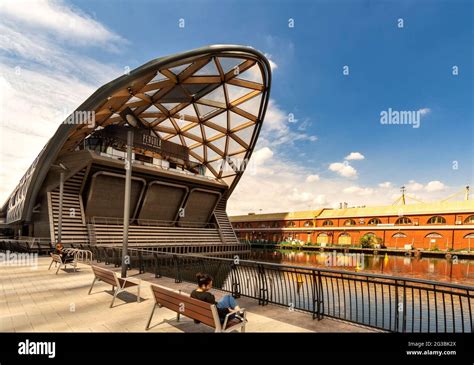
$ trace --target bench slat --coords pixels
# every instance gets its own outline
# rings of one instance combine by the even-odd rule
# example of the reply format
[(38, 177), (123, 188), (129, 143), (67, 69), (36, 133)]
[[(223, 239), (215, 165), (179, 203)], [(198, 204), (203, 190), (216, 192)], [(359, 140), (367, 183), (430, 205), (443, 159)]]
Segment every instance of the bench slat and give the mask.
[(155, 296), (159, 293), (163, 295), (172, 297), (173, 298), (178, 298), (182, 301), (184, 300), (192, 303), (197, 306), (201, 307), (205, 309), (209, 308), (210, 305), (211, 304), (182, 294), (153, 285), (152, 287), (153, 293), (154, 291)]
[(161, 300), (157, 301), (159, 304), (175, 312), (192, 319), (197, 320), (213, 328), (215, 328), (214, 319), (209, 317), (193, 311), (189, 309), (189, 307), (185, 305), (184, 309), (181, 313), (179, 304), (173, 303), (163, 299), (159, 299)]
[(192, 311), (208, 317), (213, 319), (211, 308), (210, 309), (211, 303), (202, 302), (206, 304), (205, 308), (199, 305), (199, 306), (188, 300), (185, 299), (190, 297), (179, 298), (171, 297), (163, 294), (155, 295), (156, 302), (164, 300), (179, 306), (182, 303), (186, 309), (187, 308)]
[[(191, 297), (186, 295), (180, 294), (175, 292), (155, 285), (151, 285), (152, 291), (156, 302), (165, 307), (183, 315), (189, 318), (197, 320), (215, 329), (214, 319), (211, 308), (211, 304)], [(182, 313), (179, 309), (183, 309), (182, 304), (184, 304), (184, 310)]]

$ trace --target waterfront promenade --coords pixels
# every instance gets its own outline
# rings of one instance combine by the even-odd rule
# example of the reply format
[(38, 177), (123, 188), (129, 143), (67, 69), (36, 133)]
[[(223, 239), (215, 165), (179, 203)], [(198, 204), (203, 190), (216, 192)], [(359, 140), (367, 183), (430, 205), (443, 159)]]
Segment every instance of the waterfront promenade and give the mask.
[[(80, 263), (76, 273), (72, 269), (60, 270), (56, 276), (53, 269), (47, 271), (51, 261), (50, 257), (39, 257), (37, 267), (0, 265), (0, 332), (144, 332), (145, 325), (154, 303), (149, 283), (154, 283), (188, 293), (195, 287), (190, 283), (175, 283), (173, 279), (164, 277), (158, 279), (149, 273), (139, 274), (132, 270), (128, 275), (141, 279), (141, 303), (136, 303), (136, 295), (125, 292), (118, 295), (114, 308), (109, 308), (112, 297), (111, 287), (103, 283), (96, 284), (91, 295), (87, 295), (93, 276), (90, 266)], [(259, 306), (257, 300), (241, 297), (239, 303), (248, 310), (248, 321), (246, 332), (375, 332), (376, 330), (342, 321), (326, 318), (319, 321), (313, 320), (310, 314), (274, 305)], [(201, 324), (197, 325), (190, 319), (183, 317), (180, 322), (176, 322), (176, 313), (164, 308), (156, 311), (151, 328), (148, 332), (212, 332), (212, 329)], [(213, 290), (217, 298), (225, 293)], [(106, 268), (119, 272), (119, 268), (114, 269), (112, 264)]]

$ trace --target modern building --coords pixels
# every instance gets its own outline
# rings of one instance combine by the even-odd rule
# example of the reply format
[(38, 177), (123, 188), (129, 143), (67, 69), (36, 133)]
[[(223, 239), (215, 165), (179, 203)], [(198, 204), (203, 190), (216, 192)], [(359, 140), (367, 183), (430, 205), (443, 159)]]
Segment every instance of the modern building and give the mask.
[(308, 211), (262, 214), (255, 214), (236, 216), (231, 217), (231, 222), (240, 240), (272, 242), (276, 243), (297, 240), (306, 243), (321, 244), (329, 246), (338, 245), (358, 245), (361, 237), (367, 233), (379, 237), (384, 245), (390, 248), (403, 248), (407, 245), (412, 245), (416, 248), (431, 249), (474, 249), (474, 200), (464, 200), (462, 201), (447, 201), (432, 203), (420, 203), (412, 204), (332, 209), (328, 208)]
[(129, 201), (129, 246), (157, 245), (186, 247), (179, 252), (221, 251), (243, 246), (236, 237), (226, 213), (227, 200), (237, 184), (252, 153), (262, 125), (269, 96), (271, 73), (269, 62), (261, 53), (250, 47), (227, 45), (215, 45), (153, 60), (101, 87), (81, 105), (62, 123), (22, 178), (0, 211), (3, 232), (17, 238), (36, 237), (66, 244), (83, 243), (115, 245), (121, 244), (124, 226), (125, 182), (127, 162), (128, 136), (132, 136), (132, 174)]

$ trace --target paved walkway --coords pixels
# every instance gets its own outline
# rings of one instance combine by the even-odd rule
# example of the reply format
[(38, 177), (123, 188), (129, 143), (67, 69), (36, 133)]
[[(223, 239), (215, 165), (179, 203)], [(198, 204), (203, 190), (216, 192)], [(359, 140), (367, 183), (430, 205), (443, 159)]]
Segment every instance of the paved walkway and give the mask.
[[(0, 332), (143, 332), (154, 302), (149, 286), (150, 282), (189, 293), (194, 288), (194, 284), (186, 283), (175, 284), (173, 279), (165, 278), (156, 279), (150, 272), (139, 275), (135, 272), (129, 273), (142, 280), (141, 287), (142, 302), (137, 304), (134, 287), (130, 293), (120, 293), (113, 309), (109, 308), (112, 297), (111, 287), (101, 282), (96, 284), (91, 295), (87, 295), (93, 276), (91, 268), (84, 264), (79, 264), (77, 272), (61, 269), (56, 276), (53, 269), (47, 271), (51, 260), (47, 257), (40, 257), (36, 268), (25, 266), (6, 266), (0, 263)], [(247, 309), (249, 322), (246, 328), (247, 332), (374, 332), (369, 328), (331, 319), (313, 320), (310, 314), (290, 310), (275, 305), (259, 306), (256, 300), (240, 297), (239, 304)], [(155, 314), (151, 329), (147, 332), (213, 332), (210, 328), (202, 324), (197, 325), (190, 319), (183, 317), (179, 323), (175, 319), (177, 314), (167, 309), (158, 309)], [(218, 299), (223, 293), (214, 289), (214, 293)], [(107, 268), (119, 271), (111, 265)]]

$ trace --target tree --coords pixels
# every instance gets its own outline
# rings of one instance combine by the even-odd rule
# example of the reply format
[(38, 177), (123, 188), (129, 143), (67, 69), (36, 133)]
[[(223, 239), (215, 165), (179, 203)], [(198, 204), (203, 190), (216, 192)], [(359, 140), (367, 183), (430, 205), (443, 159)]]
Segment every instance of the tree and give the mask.
[(361, 238), (360, 236), (359, 242), (362, 248), (373, 248), (375, 244), (381, 244), (382, 240), (381, 238), (373, 234), (364, 234)]

